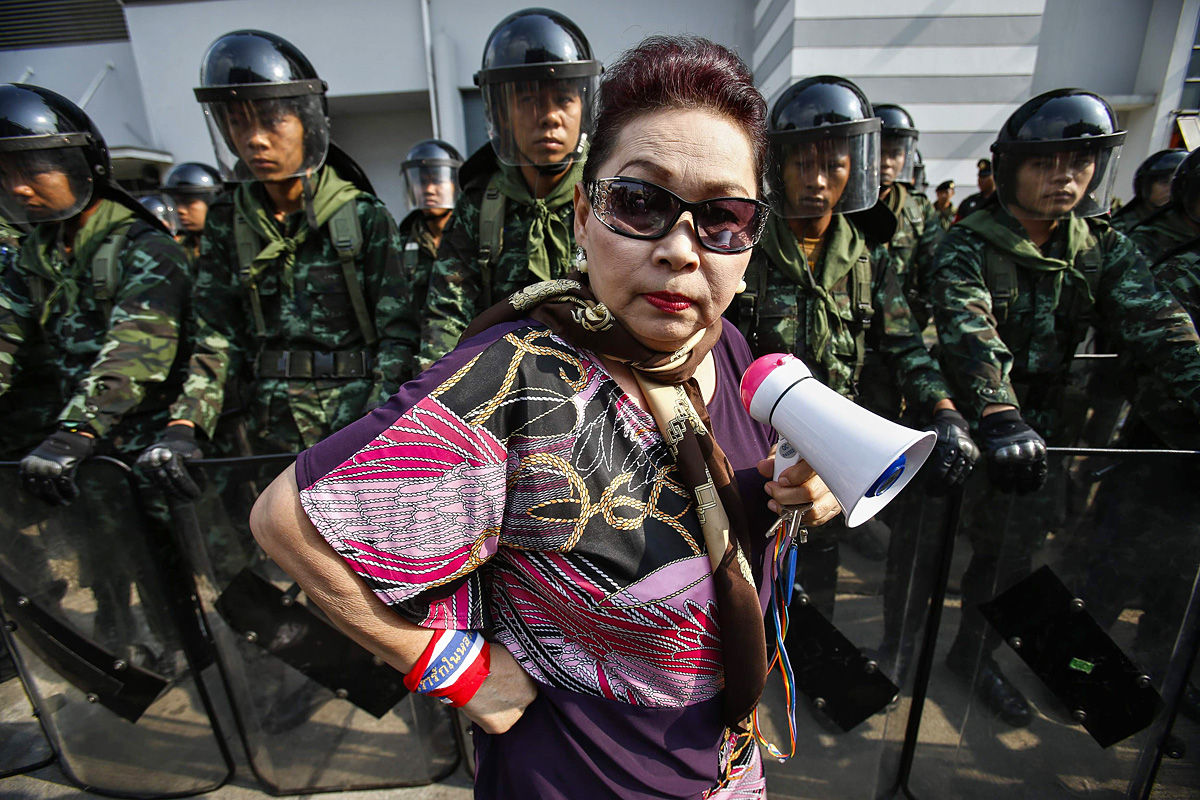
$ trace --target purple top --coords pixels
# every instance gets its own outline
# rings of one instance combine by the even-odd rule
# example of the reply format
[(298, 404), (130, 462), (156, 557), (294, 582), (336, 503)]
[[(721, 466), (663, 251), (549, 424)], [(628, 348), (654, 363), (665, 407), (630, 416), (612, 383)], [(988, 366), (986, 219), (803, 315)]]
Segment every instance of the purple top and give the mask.
[[(675, 475), (673, 458), (649, 414), (630, 400), (593, 355), (577, 350), (536, 322), (527, 320), (494, 327), (466, 342), (366, 417), (301, 454), (296, 471), (304, 509), (320, 533), (384, 602), (415, 624), (433, 628), (480, 629), (509, 652), (539, 684), (539, 695), (509, 733), (492, 736), (476, 730), (477, 798), (581, 798), (638, 798), (699, 798), (757, 754), (753, 746), (730, 741), (720, 720), (723, 676), (710, 568), (693, 499)], [(755, 464), (769, 449), (774, 433), (749, 417), (740, 404), (738, 381), (753, 358), (742, 336), (728, 322), (714, 353), (718, 386), (708, 409), (715, 435), (734, 468), (752, 532), (760, 535), (773, 521)], [(757, 534), (754, 563), (763, 563), (766, 542)]]

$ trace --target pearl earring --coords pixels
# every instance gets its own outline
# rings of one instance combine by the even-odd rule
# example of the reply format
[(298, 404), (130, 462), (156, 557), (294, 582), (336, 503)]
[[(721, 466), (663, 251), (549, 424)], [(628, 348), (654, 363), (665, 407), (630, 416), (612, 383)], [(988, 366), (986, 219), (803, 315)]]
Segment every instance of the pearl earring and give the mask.
[(588, 271), (588, 265), (586, 251), (581, 247), (577, 247), (575, 253), (575, 265), (578, 272), (586, 274)]
[(747, 287), (747, 284), (743, 277), (739, 282), (735, 290), (735, 294), (740, 294), (746, 291)]

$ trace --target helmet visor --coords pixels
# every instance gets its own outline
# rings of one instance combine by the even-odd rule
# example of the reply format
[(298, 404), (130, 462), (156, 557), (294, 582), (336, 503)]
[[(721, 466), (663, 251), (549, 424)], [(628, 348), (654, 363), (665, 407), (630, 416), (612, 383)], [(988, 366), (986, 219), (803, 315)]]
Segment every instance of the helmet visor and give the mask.
[(880, 172), (881, 185), (890, 185), (895, 182), (913, 184), (916, 171), (915, 136), (904, 134), (890, 134), (885, 132), (881, 139)]
[(0, 150), (0, 215), (15, 223), (26, 224), (37, 224), (69, 219), (84, 209), (92, 198), (93, 180), (83, 149), (77, 147), (22, 150)]
[(771, 134), (772, 166), (769, 175), (768, 194), (773, 210), (784, 218), (821, 217), (828, 213), (849, 213), (869, 208), (878, 201), (880, 166), (880, 140), (877, 128), (842, 136), (814, 138), (808, 131)]
[(593, 104), (599, 79), (597, 75), (571, 78), (523, 80), (489, 83), (482, 87), (489, 136), (498, 159), (508, 165), (545, 167), (563, 164), (580, 158), (593, 123)]
[(452, 209), (458, 195), (457, 178), (458, 168), (450, 165), (411, 164), (403, 169), (403, 173), (407, 196), (410, 209)]
[(328, 151), (330, 138), (321, 94), (306, 94), (297, 96), (256, 99), (232, 99), (212, 100), (202, 103), (221, 176), (226, 182), (277, 181), (313, 173), (323, 165)]
[(151, 212), (169, 231), (174, 236), (180, 232), (182, 225), (173, 200), (165, 195), (149, 195), (138, 199), (141, 205)]
[(1003, 208), (1014, 217), (1030, 219), (1064, 219), (1072, 216), (1089, 217), (1107, 213), (1110, 209), (1116, 175), (1116, 167), (1121, 144), (1111, 144), (1097, 147), (1062, 147), (1058, 149), (1042, 148), (1032, 151), (1017, 150), (996, 153), (997, 197)]

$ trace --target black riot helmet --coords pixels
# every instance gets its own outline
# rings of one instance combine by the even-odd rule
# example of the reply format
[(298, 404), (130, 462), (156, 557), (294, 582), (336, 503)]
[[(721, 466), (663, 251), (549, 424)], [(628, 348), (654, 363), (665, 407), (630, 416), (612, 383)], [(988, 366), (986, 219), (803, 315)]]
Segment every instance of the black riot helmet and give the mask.
[(1170, 184), (1170, 203), (1194, 222), (1200, 223), (1200, 149), (1189, 153), (1182, 151), (1185, 155), (1174, 170)]
[[(220, 37), (208, 48), (202, 60), (199, 85), (194, 96), (203, 105), (221, 175), (226, 181), (278, 180), (311, 174), (324, 164), (330, 145), (325, 92), (327, 87), (303, 53), (291, 43), (274, 34), (253, 30), (239, 30)], [(297, 138), (302, 138), (302, 151), (293, 144)]]
[(452, 209), (458, 194), (458, 171), (463, 162), (461, 155), (451, 144), (439, 139), (427, 139), (419, 142), (410, 149), (401, 165), (401, 173), (404, 178), (409, 205), (413, 209)]
[(1104, 99), (1093, 93), (1078, 89), (1059, 89), (1042, 94), (1024, 103), (1007, 120), (992, 147), (998, 200), (1007, 211), (1017, 217), (1037, 219), (1058, 219), (1073, 216), (1087, 217), (1107, 213), (1110, 208), (1118, 155), (1126, 133), (1118, 130), (1115, 113)]
[(172, 197), (180, 197), (199, 198), (210, 203), (223, 188), (222, 180), (217, 170), (205, 164), (197, 162), (184, 162), (173, 167), (166, 177), (162, 187), (164, 191)]
[[(1149, 210), (1155, 210), (1174, 198), (1170, 188), (1176, 169), (1190, 154), (1184, 149), (1169, 149), (1159, 151), (1151, 155), (1138, 166), (1133, 179), (1134, 197), (1147, 205)], [(1155, 190), (1155, 184), (1167, 184), (1166, 199), (1156, 203), (1151, 198), (1162, 193)]]
[(99, 198), (109, 199), (129, 208), (145, 222), (158, 226), (158, 221), (113, 180), (110, 157), (104, 138), (87, 114), (68, 99), (48, 89), (26, 84), (0, 84), (0, 216), (21, 225), (70, 219)]
[(870, 208), (878, 199), (881, 120), (877, 118), (868, 99), (856, 85), (842, 77), (816, 76), (798, 82), (783, 92), (771, 111), (768, 133), (772, 154), (768, 193), (773, 209), (784, 218), (820, 217), (827, 213), (848, 213)]
[[(489, 136), (498, 159), (506, 164), (535, 166), (548, 173), (560, 172), (581, 156), (593, 123), (593, 102), (602, 68), (600, 62), (593, 57), (590, 45), (579, 27), (562, 13), (542, 8), (531, 8), (515, 12), (500, 22), (488, 37), (480, 69), (473, 78), (482, 91)], [(549, 131), (550, 141), (544, 141), (547, 131), (542, 122), (554, 115), (559, 126)]]
[[(874, 106), (875, 115), (882, 121), (881, 141), (881, 180), (885, 186), (895, 181), (913, 185), (916, 165), (915, 149), (919, 133), (910, 114), (901, 106), (893, 104), (883, 104)], [(892, 169), (888, 169), (891, 162)]]
[[(107, 183), (112, 168), (105, 141), (89, 117), (71, 101), (48, 89), (25, 84), (2, 84), (0, 89), (0, 215), (21, 225), (69, 219), (88, 206), (93, 197), (95, 183)], [(45, 191), (32, 188), (41, 185)]]
[(139, 197), (139, 203), (158, 219), (172, 235), (177, 235), (182, 227), (174, 202), (171, 197), (165, 194), (151, 194)]

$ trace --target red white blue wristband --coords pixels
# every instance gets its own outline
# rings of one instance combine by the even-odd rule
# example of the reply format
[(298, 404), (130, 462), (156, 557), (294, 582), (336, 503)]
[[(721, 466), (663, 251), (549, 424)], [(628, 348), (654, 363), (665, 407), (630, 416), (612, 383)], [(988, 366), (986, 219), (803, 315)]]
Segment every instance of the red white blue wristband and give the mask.
[(490, 673), (490, 643), (477, 631), (435, 630), (429, 643), (404, 680), (405, 686), (411, 691), (435, 697), (454, 707), (460, 707), (470, 701)]

